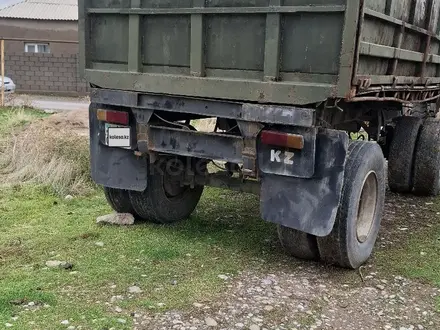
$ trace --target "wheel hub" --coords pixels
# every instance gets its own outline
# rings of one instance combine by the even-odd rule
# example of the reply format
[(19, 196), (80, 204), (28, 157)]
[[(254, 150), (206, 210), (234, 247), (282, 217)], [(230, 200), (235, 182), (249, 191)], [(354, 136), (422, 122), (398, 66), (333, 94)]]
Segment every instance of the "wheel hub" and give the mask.
[(171, 180), (173, 179), (166, 175), (164, 177), (163, 183), (163, 187), (166, 194), (169, 198), (171, 198), (176, 197), (182, 194), (186, 189), (186, 187), (182, 187), (179, 181), (177, 180)]
[(368, 173), (364, 181), (361, 193), (359, 204), (356, 229), (357, 238), (360, 243), (366, 242), (370, 234), (371, 230), (373, 226), (374, 218), (376, 210), (378, 190), (378, 184), (376, 175), (373, 171)]

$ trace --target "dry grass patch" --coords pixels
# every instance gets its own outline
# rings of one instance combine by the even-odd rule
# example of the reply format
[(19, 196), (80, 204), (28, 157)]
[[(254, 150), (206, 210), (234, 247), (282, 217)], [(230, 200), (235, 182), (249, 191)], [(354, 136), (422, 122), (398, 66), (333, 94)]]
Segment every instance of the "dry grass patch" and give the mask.
[(28, 121), (30, 115), (26, 112), (20, 111), (10, 111), (10, 117), (6, 121), (6, 126), (11, 128), (2, 138), (0, 160), (0, 185), (5, 186), (30, 182), (52, 187), (55, 192), (61, 195), (70, 194), (81, 194), (89, 192), (92, 188), (89, 173), (88, 111), (76, 111), (56, 114), (50, 117), (38, 120), (23, 129), (13, 129), (20, 123)]

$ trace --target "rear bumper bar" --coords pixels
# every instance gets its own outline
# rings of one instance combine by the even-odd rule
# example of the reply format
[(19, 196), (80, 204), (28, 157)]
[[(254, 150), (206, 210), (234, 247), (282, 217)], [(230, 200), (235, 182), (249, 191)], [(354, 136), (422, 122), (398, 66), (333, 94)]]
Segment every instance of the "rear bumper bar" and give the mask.
[[(101, 89), (92, 89), (91, 94), (91, 103), (103, 104), (155, 111), (164, 111), (198, 115), (208, 117), (219, 117), (229, 119), (233, 119), (248, 122), (257, 122), (270, 124), (291, 125), (302, 127), (313, 127), (315, 124), (315, 109), (305, 108), (290, 106), (268, 105), (220, 101), (149, 94), (144, 94), (124, 91)], [(142, 118), (137, 118), (137, 120), (142, 122)]]
[[(139, 129), (145, 129), (149, 132), (145, 134), (138, 134), (138, 150), (143, 153), (148, 153), (153, 152), (171, 154), (183, 156), (225, 161), (233, 163), (242, 163), (243, 159), (243, 138), (240, 136), (235, 136), (201, 132), (163, 127), (149, 126), (140, 126)], [(147, 138), (144, 140), (139, 140), (143, 136)]]

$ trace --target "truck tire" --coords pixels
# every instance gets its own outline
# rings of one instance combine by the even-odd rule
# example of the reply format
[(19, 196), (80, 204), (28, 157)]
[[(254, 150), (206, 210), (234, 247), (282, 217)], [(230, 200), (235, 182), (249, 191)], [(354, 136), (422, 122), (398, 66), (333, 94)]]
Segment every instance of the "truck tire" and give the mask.
[(111, 206), (113, 210), (119, 213), (129, 213), (137, 217), (133, 207), (130, 199), (129, 192), (125, 190), (106, 187), (104, 187), (104, 191), (107, 202)]
[(379, 230), (384, 207), (385, 193), (385, 160), (380, 147), (376, 143), (355, 141), (350, 144), (344, 176), (344, 184), (340, 203), (334, 227), (330, 235), (326, 237), (318, 237), (317, 241), (321, 260), (327, 263), (346, 268), (356, 269), (368, 260), (373, 250)]
[(437, 196), (440, 192), (440, 121), (436, 119), (430, 118), (424, 122), (418, 141), (415, 155), (414, 178), (414, 194), (422, 196)]
[(196, 186), (192, 188), (188, 186), (180, 187), (180, 184), (174, 183), (170, 184), (170, 176), (164, 173), (149, 176), (147, 189), (143, 192), (138, 192), (132, 191), (129, 193), (131, 202), (135, 211), (141, 219), (155, 223), (162, 224), (169, 224), (181, 221), (188, 218), (197, 206), (203, 192), (204, 186)]
[(297, 258), (307, 260), (319, 260), (319, 251), (316, 238), (315, 236), (293, 229), (280, 225), (278, 227), (278, 234), (280, 242), (283, 247), (287, 253)]
[(395, 129), (393, 126), (389, 125), (385, 126), (385, 135), (386, 139), (384, 144), (381, 145), (382, 150), (385, 158), (386, 159), (388, 160), (390, 156), (391, 146), (394, 136)]
[(394, 133), (394, 136), (390, 146), (390, 151), (388, 159), (388, 182), (390, 190), (397, 193), (410, 193), (413, 188), (413, 180), (414, 158), (417, 141), (423, 123), (422, 119), (413, 117), (402, 117), (398, 119)]

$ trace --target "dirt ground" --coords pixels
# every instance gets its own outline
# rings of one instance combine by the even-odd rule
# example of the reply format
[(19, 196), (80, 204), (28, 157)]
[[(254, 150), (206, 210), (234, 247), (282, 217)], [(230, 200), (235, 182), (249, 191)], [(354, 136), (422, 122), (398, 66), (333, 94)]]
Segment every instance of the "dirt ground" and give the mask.
[[(287, 258), (279, 265), (267, 268), (262, 260), (261, 269), (244, 270), (239, 276), (220, 275), (227, 283), (228, 289), (215, 300), (195, 302), (187, 311), (171, 311), (164, 314), (139, 313), (134, 315), (135, 329), (179, 329), (183, 330), (210, 329), (332, 329), (344, 330), (355, 329), (359, 330), (382, 329), (389, 330), (440, 329), (440, 316), (436, 307), (440, 290), (432, 285), (408, 279), (390, 272), (385, 268), (376, 266), (374, 258), (358, 271), (346, 271), (314, 263), (302, 262)], [(417, 231), (420, 226), (431, 226), (440, 217), (429, 207), (432, 203), (423, 199), (399, 196), (389, 193), (381, 234), (377, 244), (377, 253), (405, 239), (413, 229)], [(286, 267), (289, 263), (295, 266)]]
[(49, 127), (53, 129), (60, 130), (64, 132), (68, 131), (71, 135), (73, 133), (80, 136), (89, 136), (89, 125), (88, 110), (74, 110), (76, 111), (63, 112), (57, 113), (43, 120), (45, 127)]

